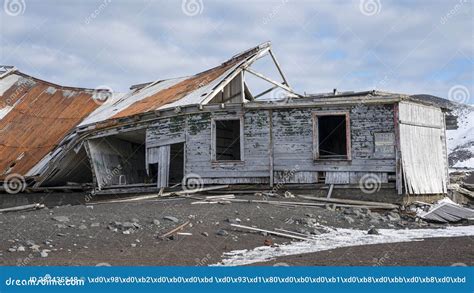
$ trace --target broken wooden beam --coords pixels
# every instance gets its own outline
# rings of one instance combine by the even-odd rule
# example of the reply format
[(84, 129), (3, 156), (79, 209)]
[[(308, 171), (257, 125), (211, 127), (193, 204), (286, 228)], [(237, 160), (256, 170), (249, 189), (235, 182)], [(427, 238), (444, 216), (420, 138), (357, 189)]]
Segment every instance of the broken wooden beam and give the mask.
[(327, 194), (327, 199), (331, 198), (332, 192), (333, 192), (334, 184), (331, 184), (329, 188), (329, 190)]
[[(272, 201), (268, 200), (234, 199), (227, 199), (225, 200), (231, 202), (254, 203), (268, 204), (277, 205), (290, 205), (297, 206), (318, 207), (324, 207), (329, 203), (316, 203), (310, 202), (288, 201)], [(353, 208), (358, 207), (358, 208), (381, 209), (391, 209), (398, 208), (398, 206), (389, 204), (380, 205), (382, 204), (374, 205), (357, 205), (353, 204), (331, 203), (337, 207), (348, 207)]]
[(328, 203), (343, 204), (357, 205), (370, 206), (380, 206), (381, 208), (392, 209), (398, 209), (398, 206), (393, 204), (380, 202), (367, 201), (355, 200), (346, 199), (328, 198), (322, 198), (318, 197), (301, 195), (296, 195), (299, 197), (305, 199), (311, 200)]
[(305, 234), (293, 231), (283, 229), (279, 228), (275, 228), (275, 231), (282, 232), (294, 235), (303, 237), (307, 237), (312, 238), (312, 237)]
[(184, 228), (191, 223), (188, 221), (181, 225), (180, 225), (177, 227), (158, 237), (163, 239), (176, 233)]
[(209, 196), (205, 196), (204, 199), (208, 200), (217, 199), (234, 198), (235, 198), (235, 195), (233, 194), (226, 194), (224, 195), (217, 195)]
[(116, 203), (131, 202), (143, 200), (154, 199), (165, 197), (185, 195), (212, 190), (216, 190), (221, 189), (228, 188), (228, 185), (221, 185), (217, 186), (212, 186), (204, 188), (201, 188), (189, 190), (183, 190), (175, 192), (171, 192), (163, 193), (163, 189), (160, 189), (160, 192), (157, 194), (146, 195), (142, 196), (130, 197), (122, 199), (113, 200), (105, 201), (100, 201), (92, 203), (90, 204), (112, 203)]
[(266, 233), (282, 237), (298, 240), (304, 240), (302, 241), (313, 240), (310, 238), (306, 237), (302, 237), (285, 233), (274, 231), (257, 228), (236, 224), (229, 224), (232, 226), (238, 228), (246, 229), (248, 230), (260, 232), (266, 232)]
[(169, 192), (161, 194), (160, 198), (161, 197), (165, 197), (172, 196), (177, 195), (175, 196), (190, 194), (202, 192), (210, 191), (228, 188), (230, 186), (228, 185), (219, 185), (215, 186), (205, 187), (193, 189), (185, 189), (180, 191), (174, 192)]
[(23, 211), (41, 209), (45, 207), (45, 205), (44, 204), (36, 203), (32, 204), (17, 206), (8, 208), (0, 209), (0, 213), (9, 212)]

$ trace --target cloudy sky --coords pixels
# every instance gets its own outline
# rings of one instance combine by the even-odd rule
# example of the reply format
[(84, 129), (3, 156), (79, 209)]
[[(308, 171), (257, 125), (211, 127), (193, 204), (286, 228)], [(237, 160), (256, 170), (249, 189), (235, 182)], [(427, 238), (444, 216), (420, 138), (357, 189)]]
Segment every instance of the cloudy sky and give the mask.
[[(266, 41), (272, 41), (273, 49), (294, 89), (301, 93), (316, 93), (332, 91), (334, 87), (340, 91), (377, 89), (411, 94), (426, 93), (474, 104), (474, 2), (470, 0), (455, 0), (393, 1), (381, 0), (327, 1), (303, 1), (289, 0), (261, 1), (250, 0), (232, 1), (191, 0), (161, 1), (146, 0), (130, 1), (109, 0), (61, 1), (38, 0), (4, 0), (0, 14), (0, 64), (13, 65), (28, 74), (60, 84), (94, 88), (105, 85), (116, 91), (125, 91), (133, 84), (193, 74), (219, 64), (236, 53)], [(275, 77), (269, 62), (262, 59), (259, 70)]]

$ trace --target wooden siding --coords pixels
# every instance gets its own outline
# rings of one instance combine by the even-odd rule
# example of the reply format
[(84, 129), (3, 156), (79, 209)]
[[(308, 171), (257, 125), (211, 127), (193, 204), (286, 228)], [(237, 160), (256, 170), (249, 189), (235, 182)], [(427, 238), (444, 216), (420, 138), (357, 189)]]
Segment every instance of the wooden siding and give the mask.
[[(185, 169), (187, 174), (191, 173), (197, 174), (203, 179), (203, 183), (226, 183), (230, 184), (239, 183), (269, 183), (269, 161), (268, 150), (270, 146), (268, 122), (269, 116), (267, 111), (249, 111), (245, 113), (238, 111), (226, 111), (224, 112), (195, 114), (189, 116), (187, 121), (186, 142), (186, 164)], [(212, 159), (212, 134), (211, 123), (212, 119), (226, 119), (229, 118), (243, 117), (244, 124), (243, 129), (244, 136), (243, 143), (244, 148), (242, 154), (243, 162), (214, 162)]]
[[(269, 183), (272, 176), (274, 183), (317, 183), (320, 172), (332, 172), (329, 176), (345, 178), (340, 184), (355, 183), (365, 174), (370, 173), (378, 174), (383, 182), (387, 182), (388, 173), (395, 172), (395, 157), (393, 153), (379, 159), (375, 153), (374, 133), (394, 133), (393, 105), (359, 105), (355, 106), (332, 107), (312, 109), (308, 108), (268, 110), (224, 110), (212, 113), (206, 112), (176, 118), (163, 118), (147, 130), (147, 148), (154, 147), (182, 141), (186, 142), (185, 159), (185, 174), (199, 174), (204, 184), (233, 184), (246, 183), (250, 184)], [(313, 120), (312, 116), (315, 111), (329, 111), (348, 112), (350, 118), (351, 160), (313, 160)], [(212, 160), (212, 121), (216, 119), (228, 119), (231, 118), (243, 118), (243, 143), (242, 162), (216, 162)]]
[[(295, 174), (301, 173), (306, 175), (307, 183), (315, 183), (315, 172), (342, 172), (342, 176), (349, 180), (346, 172), (354, 173), (353, 177), (361, 176), (366, 173), (384, 173), (386, 178), (387, 172), (395, 172), (395, 156), (393, 155), (380, 159), (375, 154), (374, 133), (394, 133), (393, 105), (358, 105), (353, 107), (347, 107), (308, 109), (273, 110), (274, 158), (274, 166), (275, 172), (281, 172), (288, 171), (297, 167)], [(338, 112), (349, 112), (350, 122), (351, 152), (352, 160), (313, 160), (313, 126), (312, 113), (321, 111)], [(300, 179), (294, 183), (301, 183)], [(335, 173), (328, 176), (337, 176)]]

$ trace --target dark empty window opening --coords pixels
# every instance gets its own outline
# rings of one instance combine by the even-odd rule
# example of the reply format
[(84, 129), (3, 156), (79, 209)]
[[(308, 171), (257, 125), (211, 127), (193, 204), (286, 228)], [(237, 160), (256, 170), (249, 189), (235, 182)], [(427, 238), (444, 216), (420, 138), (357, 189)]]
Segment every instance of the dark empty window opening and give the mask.
[(158, 169), (158, 163), (151, 163), (153, 164), (148, 164), (149, 174), (147, 178), (146, 184), (147, 183), (157, 183)]
[(169, 184), (173, 185), (176, 184), (181, 183), (184, 175), (184, 143), (179, 143), (175, 144), (171, 144), (170, 149), (170, 155)]
[(347, 146), (347, 142), (346, 115), (326, 115), (324, 116), (317, 116), (318, 132), (318, 159), (348, 159)]
[(236, 119), (237, 120), (215, 120), (215, 161), (241, 161), (241, 141), (240, 124), (240, 120)]

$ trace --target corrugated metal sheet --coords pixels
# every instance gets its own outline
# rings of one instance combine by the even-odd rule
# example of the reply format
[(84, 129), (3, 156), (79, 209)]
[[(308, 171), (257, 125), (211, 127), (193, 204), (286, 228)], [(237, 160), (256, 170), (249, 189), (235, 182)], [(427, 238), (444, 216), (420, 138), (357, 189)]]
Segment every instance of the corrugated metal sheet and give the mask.
[(399, 106), (400, 132), (400, 141), (402, 166), (406, 190), (410, 194), (437, 194), (446, 193), (446, 179), (444, 167), (444, 158), (442, 152), (442, 140), (441, 136), (442, 132), (442, 113), (440, 109), (432, 107), (411, 103), (401, 102)]
[(195, 104), (199, 104), (218, 85), (244, 62), (255, 56), (264, 49), (269, 47), (269, 43), (265, 43), (237, 55), (219, 66), (189, 77), (172, 79), (145, 84), (140, 87), (136, 87), (130, 92), (126, 94), (115, 94), (104, 103), (96, 103), (93, 98), (94, 90), (64, 87), (34, 78), (9, 67), (1, 67), (0, 80), (0, 180), (10, 173), (16, 173), (29, 176), (44, 172), (48, 163), (64, 151), (58, 145), (74, 137), (72, 133), (77, 126), (82, 126), (93, 124), (98, 128), (115, 125), (119, 119), (165, 108)]
[(264, 49), (268, 47), (270, 43), (266, 43), (241, 53), (235, 56), (218, 66), (192, 76), (163, 80), (132, 87), (132, 91), (120, 97), (107, 102), (83, 121), (80, 126), (96, 123), (96, 128), (101, 128), (115, 125), (118, 119), (163, 109), (196, 104), (200, 104), (213, 90), (217, 86), (229, 75), (236, 70), (243, 63), (256, 55)]
[(58, 145), (68, 132), (99, 106), (92, 100), (93, 90), (63, 87), (33, 78), (17, 71), (13, 71), (0, 78), (0, 110), (1, 114), (0, 119), (0, 179), (11, 173), (25, 174)]

